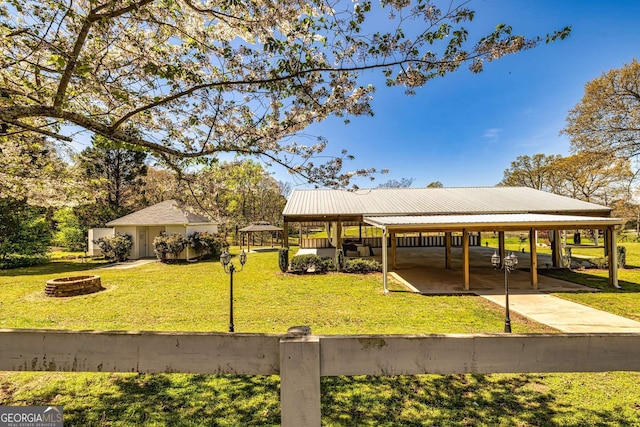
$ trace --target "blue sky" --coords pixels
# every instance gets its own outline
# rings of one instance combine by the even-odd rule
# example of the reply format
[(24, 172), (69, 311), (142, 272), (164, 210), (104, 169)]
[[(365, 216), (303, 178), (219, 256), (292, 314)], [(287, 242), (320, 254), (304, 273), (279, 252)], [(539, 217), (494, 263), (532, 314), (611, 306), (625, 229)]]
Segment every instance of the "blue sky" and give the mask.
[[(543, 35), (568, 25), (572, 26), (572, 35), (564, 40), (506, 57), (486, 65), (483, 74), (473, 74), (465, 69), (428, 83), (413, 96), (406, 96), (403, 89), (379, 86), (373, 103), (375, 117), (353, 118), (351, 124), (345, 126), (341, 119), (328, 120), (309, 130), (315, 135), (319, 134), (329, 139), (328, 153), (337, 153), (345, 147), (357, 160), (345, 164), (347, 170), (364, 167), (389, 168), (391, 173), (379, 176), (372, 184), (367, 180), (355, 181), (361, 187), (375, 186), (390, 179), (415, 178), (413, 187), (422, 187), (434, 181), (440, 181), (446, 186), (493, 186), (502, 179), (504, 171), (517, 156), (539, 153), (568, 155), (569, 144), (566, 136), (560, 136), (568, 110), (582, 99), (584, 84), (613, 68), (620, 68), (634, 58), (640, 58), (640, 1), (631, 0), (599, 1), (581, 0), (472, 0), (468, 7), (476, 11), (476, 17), (470, 26), (470, 40), (474, 40), (489, 32), (500, 22), (512, 25), (515, 33), (528, 36)], [(293, 181), (291, 177), (282, 171), (274, 170), (277, 180)]]

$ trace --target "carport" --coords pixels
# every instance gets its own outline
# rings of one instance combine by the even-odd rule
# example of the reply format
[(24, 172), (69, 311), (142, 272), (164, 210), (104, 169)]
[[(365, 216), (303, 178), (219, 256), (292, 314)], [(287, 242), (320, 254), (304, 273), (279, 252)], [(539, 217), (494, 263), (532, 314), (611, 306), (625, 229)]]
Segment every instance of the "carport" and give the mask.
[[(362, 224), (379, 228), (384, 236), (375, 239), (377, 248), (382, 248), (385, 292), (387, 288), (387, 275), (390, 266), (395, 269), (397, 246), (403, 242), (414, 240), (421, 242), (413, 247), (443, 246), (446, 253), (444, 268), (450, 269), (452, 239), (462, 247), (463, 282), (465, 291), (471, 287), (469, 274), (469, 245), (478, 243), (481, 232), (498, 232), (500, 258), (505, 259), (504, 232), (524, 231), (529, 233), (531, 265), (530, 284), (535, 290), (538, 286), (535, 235), (538, 230), (549, 230), (552, 247), (552, 266), (559, 267), (562, 263), (560, 230), (592, 229), (605, 231), (605, 248), (609, 263), (609, 282), (612, 287), (618, 288), (617, 265), (616, 231), (624, 222), (620, 219), (611, 217), (612, 208), (526, 187), (497, 187), (418, 188), (375, 188), (350, 191), (325, 189), (293, 190), (283, 211), (283, 228), (286, 237), (290, 223), (332, 223), (336, 234), (316, 248), (333, 248), (336, 254), (343, 249), (343, 225)], [(429, 244), (431, 237), (398, 237), (399, 234), (437, 235), (438, 245)], [(392, 253), (389, 261), (388, 248)]]
[(540, 214), (486, 214), (482, 215), (433, 215), (411, 216), (363, 216), (363, 222), (381, 229), (383, 234), (382, 246), (383, 284), (386, 293), (389, 267), (387, 241), (391, 241), (391, 267), (396, 270), (396, 235), (400, 233), (429, 232), (445, 232), (445, 268), (451, 268), (451, 232), (462, 232), (462, 257), (464, 290), (470, 290), (469, 232), (497, 232), (499, 237), (500, 260), (505, 258), (504, 232), (528, 230), (530, 246), (530, 279), (533, 290), (538, 288), (536, 230), (553, 230), (554, 237), (551, 243), (556, 247), (553, 252), (556, 257), (560, 256), (559, 246), (560, 242), (559, 231), (570, 229), (605, 229), (605, 242), (608, 256), (609, 274), (609, 282), (612, 287), (618, 288), (617, 269), (617, 248), (616, 229), (622, 225), (623, 221), (617, 218)]

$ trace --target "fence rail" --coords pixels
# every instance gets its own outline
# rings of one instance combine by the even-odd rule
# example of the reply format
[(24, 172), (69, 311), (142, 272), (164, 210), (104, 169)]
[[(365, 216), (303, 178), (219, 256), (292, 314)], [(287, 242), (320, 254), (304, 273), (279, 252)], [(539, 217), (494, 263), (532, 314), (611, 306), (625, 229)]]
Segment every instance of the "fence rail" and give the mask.
[(288, 334), (239, 334), (215, 333), (70, 331), (48, 330), (0, 330), (0, 370), (10, 371), (119, 372), (161, 373), (174, 372), (216, 374), (281, 375), (281, 422), (283, 426), (320, 426), (320, 376), (479, 373), (640, 371), (640, 334), (547, 334), (525, 335), (482, 334), (468, 335), (385, 335), (317, 336), (308, 334), (308, 328), (291, 328)]
[[(398, 236), (396, 241), (398, 247), (445, 247), (445, 235), (424, 235), (422, 236)], [(329, 248), (333, 247), (328, 238), (306, 238), (302, 237), (300, 244), (300, 248), (308, 249), (311, 248)], [(382, 237), (364, 237), (359, 241), (363, 244), (376, 248), (382, 248)], [(470, 246), (481, 246), (481, 237), (477, 234), (469, 234), (469, 242)], [(452, 242), (452, 246), (462, 246), (462, 235), (451, 235)], [(389, 248), (391, 245), (391, 238), (387, 237), (387, 244)]]

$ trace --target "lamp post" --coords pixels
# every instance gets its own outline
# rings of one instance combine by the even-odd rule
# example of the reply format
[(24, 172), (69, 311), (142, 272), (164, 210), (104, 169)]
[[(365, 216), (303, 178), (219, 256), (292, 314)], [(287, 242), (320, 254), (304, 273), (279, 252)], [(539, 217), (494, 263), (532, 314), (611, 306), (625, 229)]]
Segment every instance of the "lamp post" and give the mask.
[(230, 274), (230, 291), (229, 295), (230, 299), (229, 304), (229, 332), (234, 332), (233, 309), (233, 275), (235, 271), (241, 272), (247, 260), (247, 255), (243, 249), (239, 257), (239, 261), (241, 265), (241, 269), (237, 270), (231, 261), (231, 256), (228, 251), (225, 250), (220, 256), (220, 261), (223, 266), (225, 272)]
[[(518, 263), (518, 257), (512, 253), (503, 258), (503, 268), (505, 272), (505, 307), (506, 311), (505, 316), (505, 325), (504, 332), (511, 333), (511, 324), (509, 308), (509, 293), (508, 274), (512, 272)], [(491, 262), (496, 269), (500, 266), (500, 257), (495, 251), (491, 258)]]

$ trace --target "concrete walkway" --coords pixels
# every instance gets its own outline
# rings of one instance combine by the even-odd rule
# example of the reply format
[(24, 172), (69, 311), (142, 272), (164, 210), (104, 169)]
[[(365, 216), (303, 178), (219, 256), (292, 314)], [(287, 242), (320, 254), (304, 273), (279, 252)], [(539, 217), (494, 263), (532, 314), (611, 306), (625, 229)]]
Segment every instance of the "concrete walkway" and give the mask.
[(98, 267), (96, 268), (105, 269), (128, 269), (137, 267), (148, 264), (157, 262), (156, 258), (150, 259), (128, 260), (123, 262), (119, 262)]
[[(530, 293), (509, 294), (510, 306), (510, 311), (515, 312), (539, 323), (544, 324), (563, 332), (572, 333), (640, 333), (640, 323), (629, 319), (550, 295), (531, 291)], [(485, 294), (477, 292), (477, 295), (490, 301), (505, 308), (505, 296), (494, 293)]]

